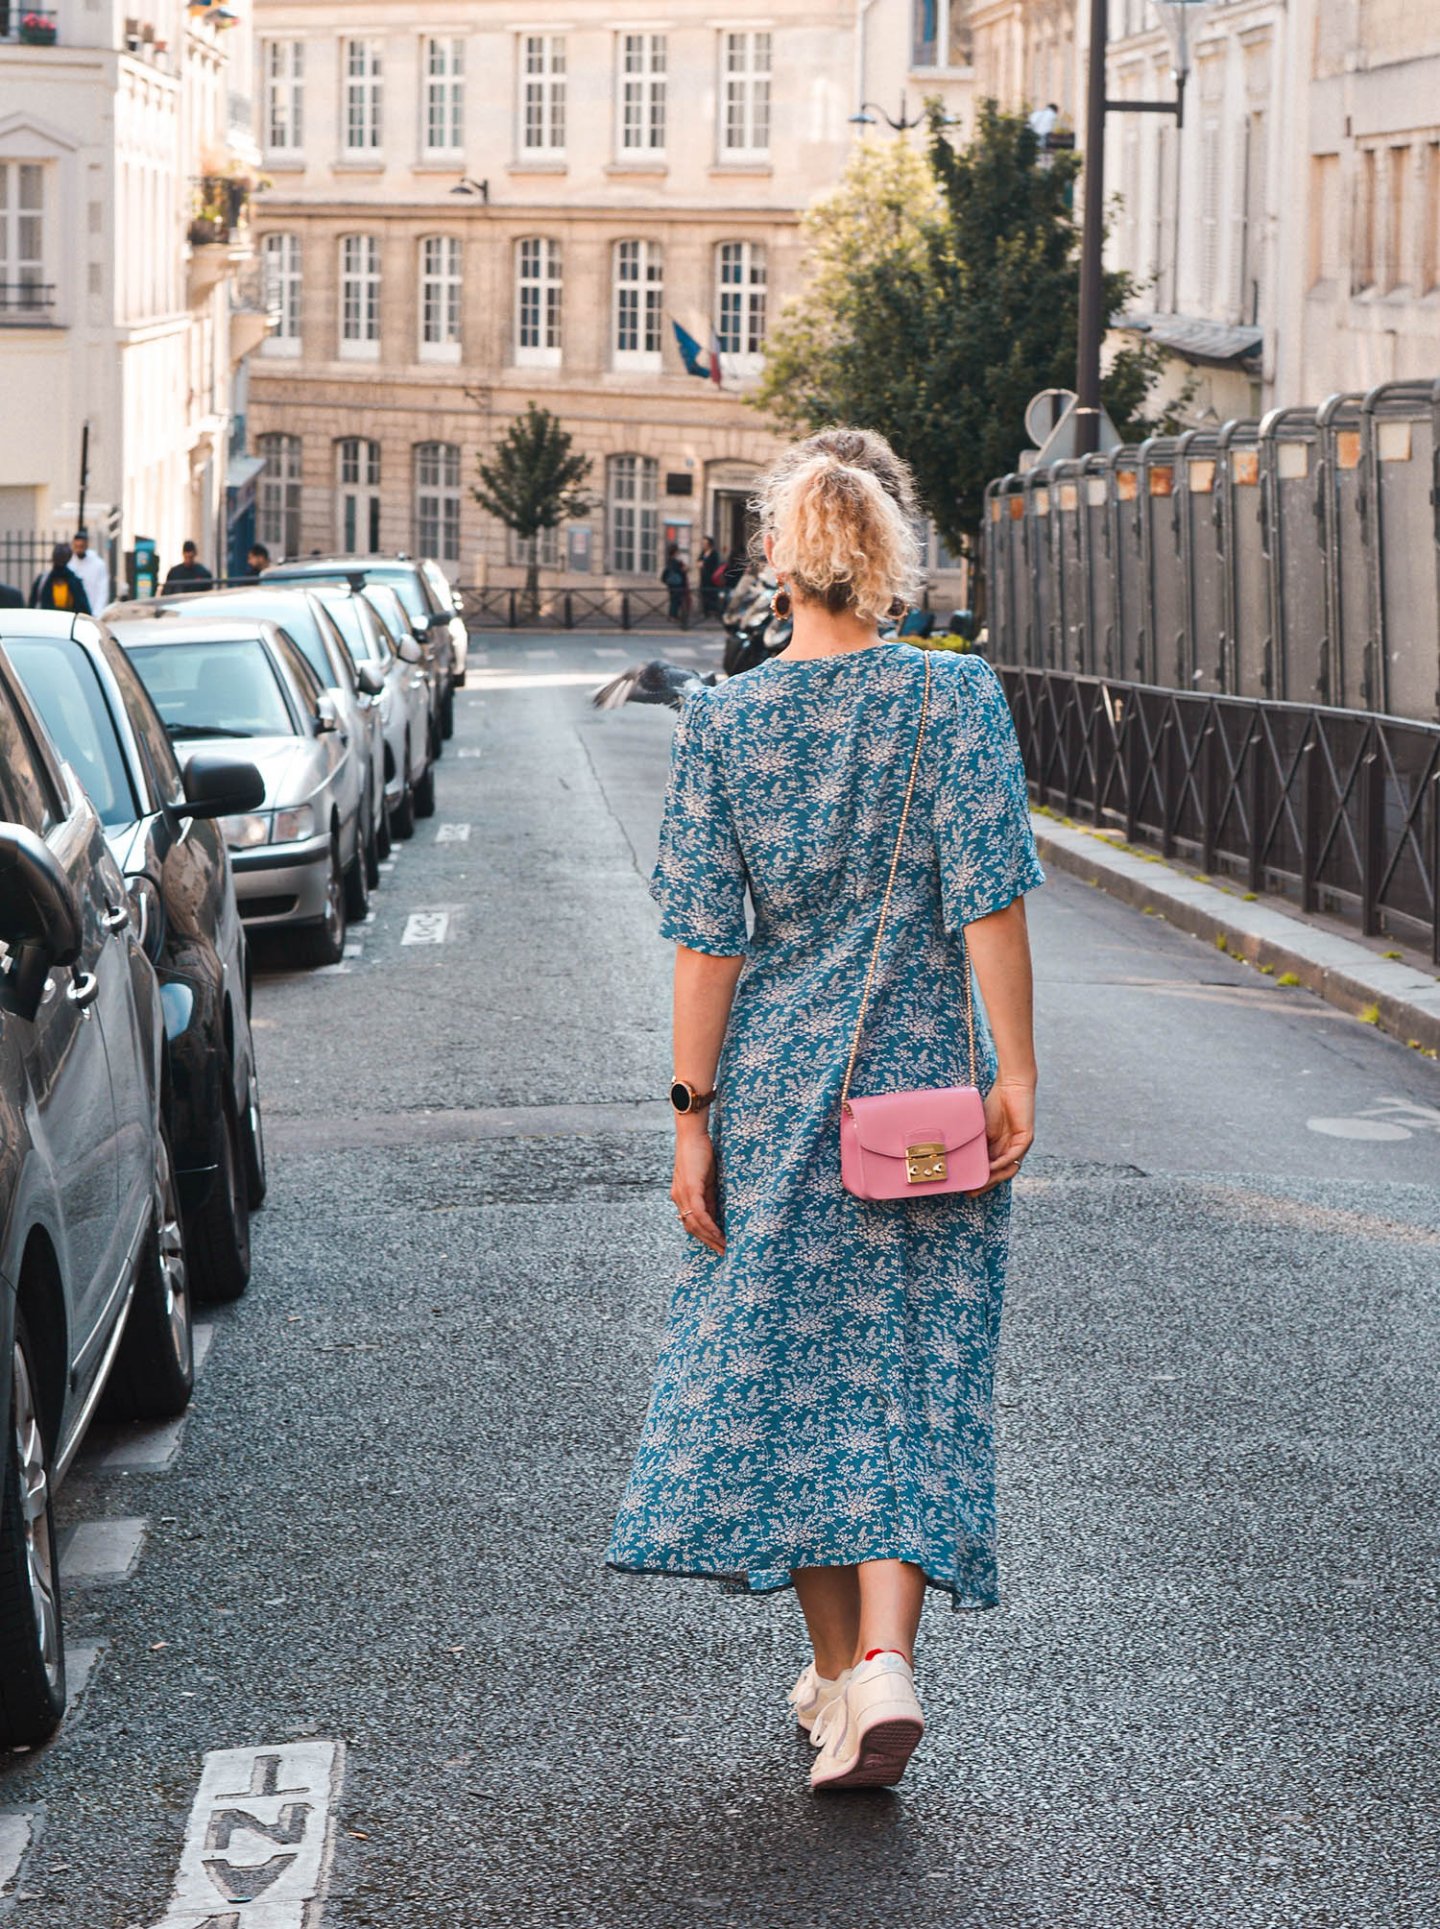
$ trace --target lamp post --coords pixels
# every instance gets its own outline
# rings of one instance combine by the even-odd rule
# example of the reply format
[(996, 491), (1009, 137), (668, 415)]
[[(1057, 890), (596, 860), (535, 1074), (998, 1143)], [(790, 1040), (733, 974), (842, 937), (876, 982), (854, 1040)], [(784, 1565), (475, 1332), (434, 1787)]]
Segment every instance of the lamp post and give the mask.
[[(927, 118), (924, 108), (912, 116), (907, 116), (905, 95), (902, 91), (899, 118), (894, 117), (874, 103), (862, 101), (858, 112), (849, 118), (849, 124), (868, 126), (875, 126), (877, 116), (896, 132), (908, 131), (922, 124)], [(948, 126), (958, 124), (954, 116), (946, 115), (939, 124)]]
[[(1104, 199), (1104, 155), (1106, 120), (1109, 113), (1156, 113), (1174, 116), (1177, 131), (1183, 127), (1184, 94), (1190, 67), (1189, 25), (1212, 0), (1151, 0), (1171, 41), (1176, 94), (1172, 101), (1107, 99), (1108, 0), (1090, 0), (1084, 181), (1085, 200), (1082, 230), (1077, 354), (1076, 452), (1080, 455), (1095, 453), (1099, 445), (1100, 397), (1100, 352), (1107, 319), (1103, 291)], [(1177, 203), (1179, 157), (1177, 152)]]

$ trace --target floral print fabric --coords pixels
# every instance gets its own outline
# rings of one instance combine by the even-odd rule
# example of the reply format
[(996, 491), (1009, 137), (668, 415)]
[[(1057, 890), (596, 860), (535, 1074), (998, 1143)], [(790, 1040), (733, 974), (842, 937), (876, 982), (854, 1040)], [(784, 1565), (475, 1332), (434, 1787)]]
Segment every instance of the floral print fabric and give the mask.
[[(838, 1098), (896, 834), (920, 710), (925, 661), (913, 645), (889, 642), (841, 656), (770, 663), (689, 699), (676, 726), (658, 861), (651, 882), (665, 936), (711, 955), (744, 955), (711, 1109), (727, 1248), (723, 1257), (687, 1240), (646, 1421), (606, 1559), (620, 1570), (706, 1576), (756, 1593), (788, 1585), (791, 1569), (890, 1557), (912, 1561), (960, 1607), (990, 1607), (997, 1598), (991, 1394), (1007, 1246), (1010, 1190), (875, 1203), (849, 1195), (839, 1180)], [(1041, 882), (1014, 728), (998, 680), (980, 657), (935, 652), (926, 740), (853, 1084), (856, 1094), (969, 1081), (963, 997), (963, 929)], [(977, 1003), (977, 1082), (994, 1078), (993, 1050)]]

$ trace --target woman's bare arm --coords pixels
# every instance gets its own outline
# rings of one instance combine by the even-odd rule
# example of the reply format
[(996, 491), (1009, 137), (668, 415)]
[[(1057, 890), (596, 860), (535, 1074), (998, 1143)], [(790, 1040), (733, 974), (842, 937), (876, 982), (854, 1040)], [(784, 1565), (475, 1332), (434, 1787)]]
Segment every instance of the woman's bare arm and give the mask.
[[(741, 956), (715, 957), (677, 944), (674, 977), (673, 1020), (674, 1074), (702, 1092), (712, 1090), (737, 981), (744, 961)], [(671, 1197), (684, 1218), (685, 1229), (719, 1254), (724, 1252), (724, 1235), (719, 1223), (714, 1151), (708, 1131), (708, 1111), (675, 1116), (676, 1148)]]
[(996, 1081), (985, 1101), (992, 1185), (1011, 1179), (1034, 1138), (1036, 1070), (1033, 1030), (1033, 977), (1024, 899), (1021, 895), (1000, 911), (966, 926), (966, 941), (996, 1047), (998, 1066)]

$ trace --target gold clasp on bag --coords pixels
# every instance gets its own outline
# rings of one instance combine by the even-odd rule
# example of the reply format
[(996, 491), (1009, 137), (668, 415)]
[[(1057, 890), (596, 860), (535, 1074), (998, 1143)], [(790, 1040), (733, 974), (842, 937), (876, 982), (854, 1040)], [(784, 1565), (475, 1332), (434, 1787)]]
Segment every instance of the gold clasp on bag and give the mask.
[(909, 1183), (925, 1183), (945, 1180), (947, 1173), (944, 1144), (911, 1144), (906, 1149), (907, 1179)]

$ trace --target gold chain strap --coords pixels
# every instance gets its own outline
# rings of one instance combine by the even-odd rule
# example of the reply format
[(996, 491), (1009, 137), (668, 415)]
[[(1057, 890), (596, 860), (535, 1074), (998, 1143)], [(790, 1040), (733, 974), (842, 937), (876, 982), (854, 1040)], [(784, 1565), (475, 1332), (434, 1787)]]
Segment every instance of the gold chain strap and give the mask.
[[(920, 716), (900, 820), (863, 990), (840, 1097), (842, 1110), (846, 1106), (884, 932), (912, 801), (927, 722), (931, 682), (931, 663), (929, 653), (924, 651), (924, 682)], [(972, 992), (968, 950), (962, 933), (965, 1005), (971, 1085), (977, 1084)]]

